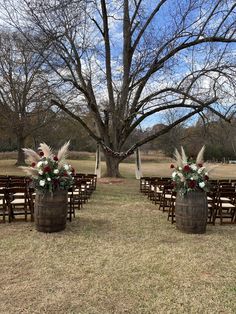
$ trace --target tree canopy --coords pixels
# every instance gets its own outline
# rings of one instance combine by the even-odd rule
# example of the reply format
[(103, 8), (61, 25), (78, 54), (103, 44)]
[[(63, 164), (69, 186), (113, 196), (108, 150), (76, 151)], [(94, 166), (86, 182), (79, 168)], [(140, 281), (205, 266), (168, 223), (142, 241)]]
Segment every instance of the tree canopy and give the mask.
[[(191, 118), (198, 114), (204, 116), (208, 111), (229, 121), (235, 113), (235, 81), (236, 3), (231, 0), (175, 0), (171, 1), (165, 0), (154, 1), (144, 0), (119, 1), (97, 0), (42, 0), (30, 2), (25, 0), (19, 0), (17, 4), (10, 0), (5, 0), (5, 14), (12, 25), (25, 34), (30, 31), (37, 40), (37, 48), (33, 43), (31, 47), (43, 55), (51, 72), (51, 81), (54, 85), (54, 94), (52, 102), (81, 124), (91, 137), (101, 144), (105, 155), (108, 175), (119, 176), (118, 166), (120, 162), (134, 152), (136, 148), (166, 133), (178, 124)], [(169, 124), (150, 135), (133, 143), (124, 151), (125, 145), (136, 128), (152, 116), (161, 122), (163, 115), (170, 109), (175, 111), (175, 119)], [(93, 118), (91, 123), (84, 119), (89, 112)]]

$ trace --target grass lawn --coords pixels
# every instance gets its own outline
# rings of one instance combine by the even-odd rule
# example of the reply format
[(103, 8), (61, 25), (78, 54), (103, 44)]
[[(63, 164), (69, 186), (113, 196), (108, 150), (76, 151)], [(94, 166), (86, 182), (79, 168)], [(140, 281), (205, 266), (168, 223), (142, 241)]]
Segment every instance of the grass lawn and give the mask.
[[(213, 313), (236, 313), (236, 225), (207, 226), (207, 233), (203, 235), (190, 235), (181, 233), (167, 221), (166, 213), (162, 213), (139, 192), (139, 182), (133, 178), (133, 165), (123, 164), (120, 172), (127, 175), (127, 179), (110, 183), (102, 179), (88, 204), (80, 211), (76, 213), (76, 217), (63, 232), (52, 234), (38, 233), (31, 222), (19, 222), (0, 224), (0, 262), (1, 266), (0, 297), (0, 313), (62, 313), (97, 314), (130, 313), (134, 314), (157, 313)], [(145, 175), (158, 175), (167, 169), (167, 165), (144, 164)], [(74, 164), (79, 172), (93, 172), (94, 164), (85, 160)], [(228, 171), (230, 177), (236, 177), (236, 164), (234, 168), (218, 167), (218, 175), (224, 177)], [(0, 164), (0, 173), (17, 173), (8, 160), (8, 164)]]

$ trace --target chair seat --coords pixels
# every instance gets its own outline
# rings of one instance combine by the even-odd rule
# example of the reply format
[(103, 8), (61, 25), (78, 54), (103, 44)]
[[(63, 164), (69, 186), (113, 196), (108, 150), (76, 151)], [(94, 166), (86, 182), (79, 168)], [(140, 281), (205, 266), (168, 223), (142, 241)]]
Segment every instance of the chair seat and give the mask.
[(235, 205), (234, 205), (230, 203), (222, 203), (221, 206), (221, 208), (235, 208)]
[(220, 200), (224, 202), (229, 202), (231, 200), (229, 198), (225, 197), (220, 197)]
[(25, 202), (25, 200), (23, 199), (15, 199), (9, 203), (11, 203), (11, 204), (15, 205), (20, 204), (24, 204)]
[(25, 193), (21, 192), (18, 192), (13, 194), (15, 196), (23, 196), (24, 198)]

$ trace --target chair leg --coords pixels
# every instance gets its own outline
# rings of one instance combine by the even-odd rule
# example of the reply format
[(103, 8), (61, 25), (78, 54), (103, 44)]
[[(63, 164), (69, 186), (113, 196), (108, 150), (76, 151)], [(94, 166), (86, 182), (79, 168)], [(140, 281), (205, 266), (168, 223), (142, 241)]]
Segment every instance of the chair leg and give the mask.
[(28, 215), (27, 210), (27, 204), (24, 205), (25, 215), (25, 221), (27, 221), (27, 213)]
[(72, 220), (71, 215), (72, 217), (71, 212), (71, 203), (70, 201), (69, 208), (69, 219), (70, 223)]
[(171, 210), (171, 215), (172, 213), (171, 218), (171, 222), (172, 224), (176, 221), (174, 219), (175, 217), (175, 207), (173, 206)]
[(212, 214), (212, 225), (215, 225), (216, 216), (216, 212), (214, 208)]
[(32, 223), (34, 220), (34, 205), (32, 200), (30, 199), (29, 198), (28, 204), (30, 212), (30, 219)]

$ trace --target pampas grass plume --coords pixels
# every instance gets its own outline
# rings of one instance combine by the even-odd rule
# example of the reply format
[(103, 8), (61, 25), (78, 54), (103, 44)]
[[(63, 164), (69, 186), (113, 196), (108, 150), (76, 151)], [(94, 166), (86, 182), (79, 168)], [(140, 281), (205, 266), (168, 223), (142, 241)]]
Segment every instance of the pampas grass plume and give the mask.
[(185, 164), (189, 163), (188, 162), (188, 160), (185, 152), (183, 147), (181, 146), (182, 159), (182, 163)]
[(24, 148), (22, 149), (27, 157), (27, 161), (30, 163), (36, 162), (34, 163), (36, 163), (40, 160), (40, 156), (34, 151), (32, 149)]
[(46, 158), (51, 156), (53, 153), (51, 148), (45, 143), (41, 143), (38, 149), (42, 151), (44, 154), (44, 155)]
[(182, 167), (183, 166), (182, 159), (181, 155), (180, 154), (176, 148), (175, 150), (174, 157), (175, 157), (177, 164), (177, 166)]
[(70, 142), (69, 140), (68, 142), (63, 145), (59, 150), (57, 155), (59, 163), (60, 162), (62, 161), (67, 157), (68, 153), (68, 149)]
[(199, 152), (196, 159), (196, 164), (200, 164), (204, 162), (204, 161), (203, 157), (205, 149), (205, 145), (204, 145)]

